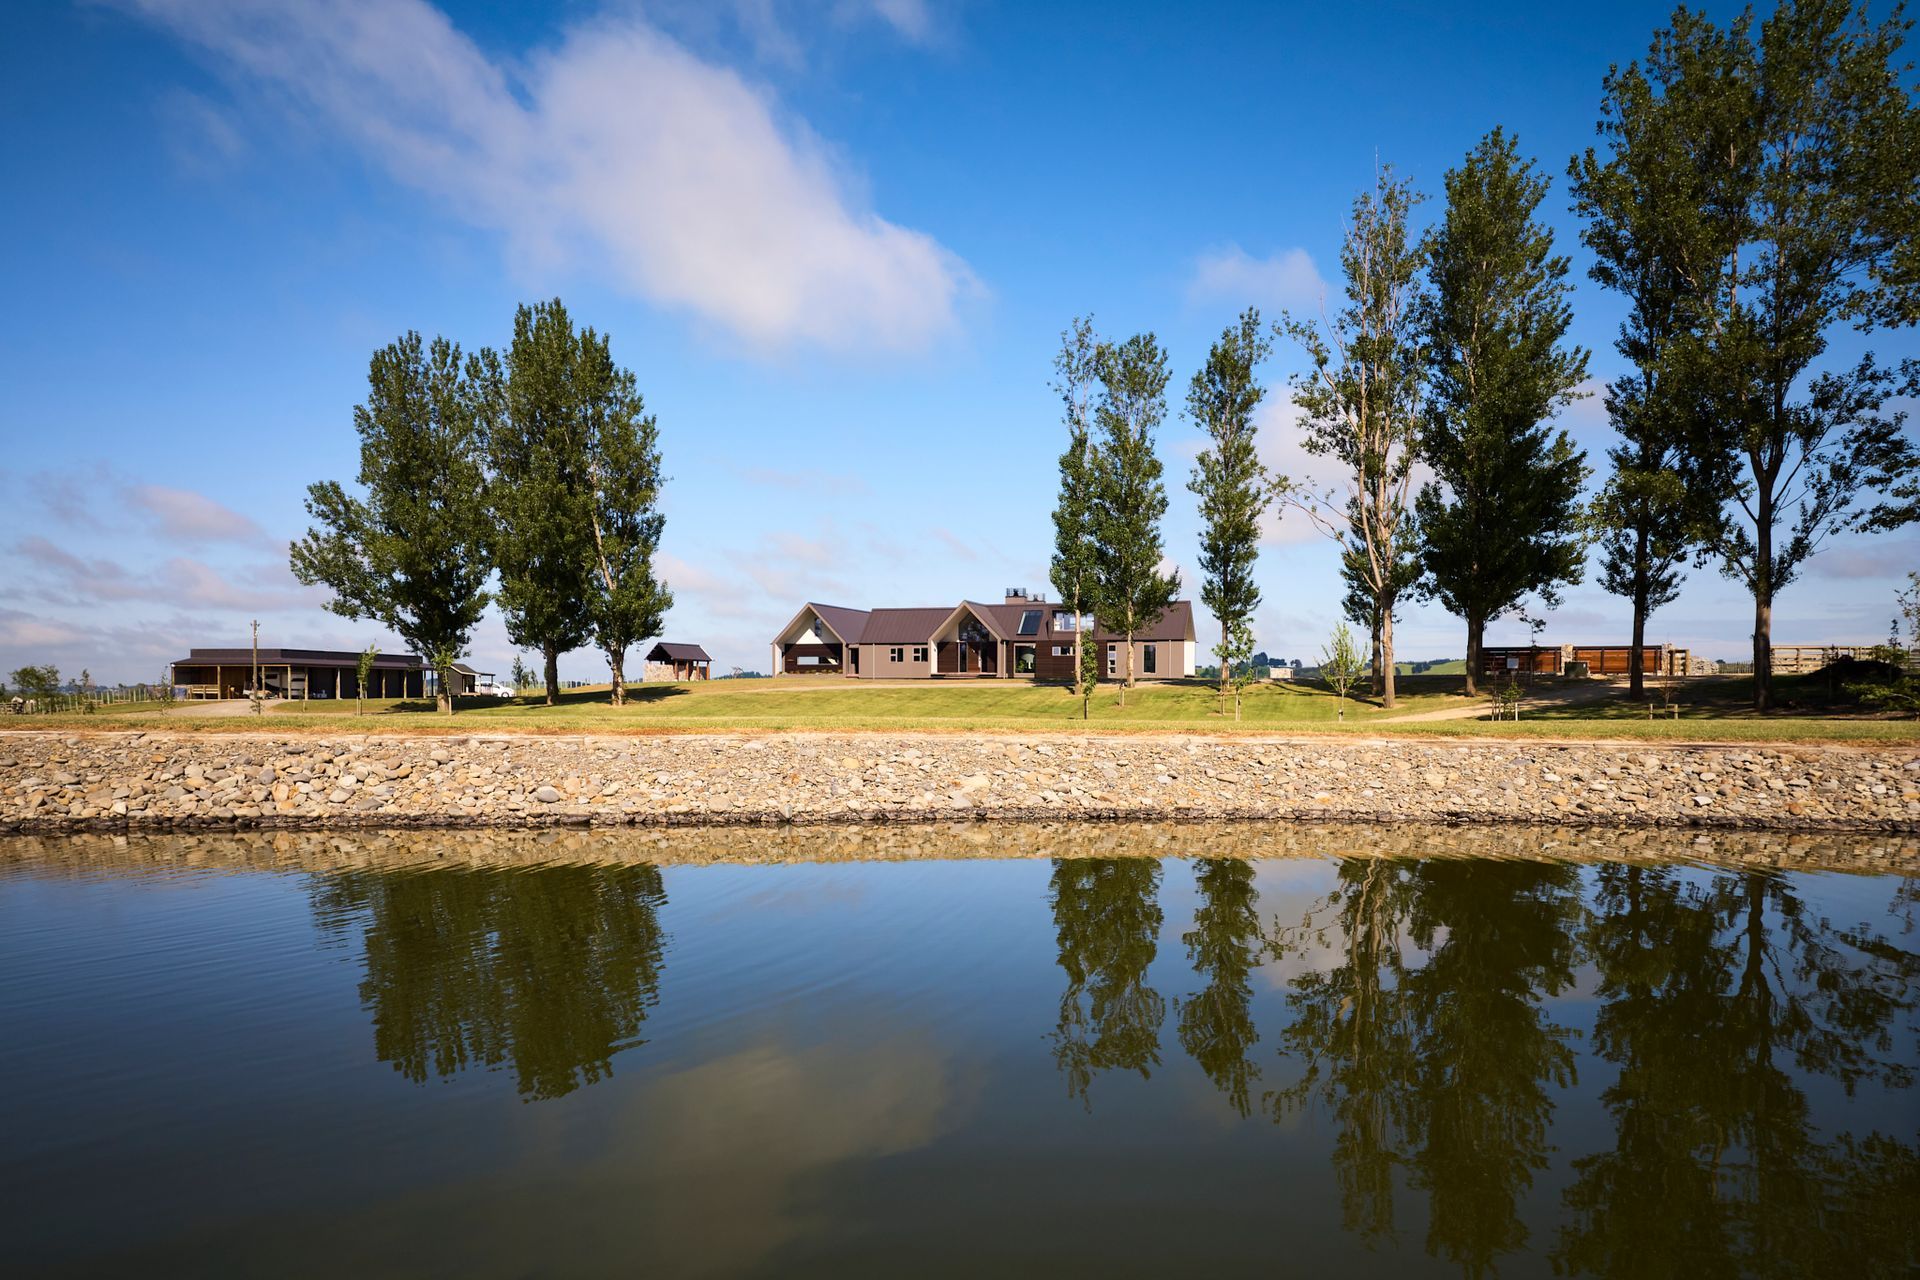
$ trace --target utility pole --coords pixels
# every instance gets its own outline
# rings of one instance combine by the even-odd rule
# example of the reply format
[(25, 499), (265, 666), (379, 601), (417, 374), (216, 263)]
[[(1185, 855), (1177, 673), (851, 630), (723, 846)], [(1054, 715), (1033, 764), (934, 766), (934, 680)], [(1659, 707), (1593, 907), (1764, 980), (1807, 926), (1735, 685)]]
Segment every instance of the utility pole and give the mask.
[(252, 680), (250, 691), (252, 712), (256, 715), (263, 714), (260, 685), (260, 670), (258, 652), (258, 620), (253, 620), (251, 624), (252, 634)]

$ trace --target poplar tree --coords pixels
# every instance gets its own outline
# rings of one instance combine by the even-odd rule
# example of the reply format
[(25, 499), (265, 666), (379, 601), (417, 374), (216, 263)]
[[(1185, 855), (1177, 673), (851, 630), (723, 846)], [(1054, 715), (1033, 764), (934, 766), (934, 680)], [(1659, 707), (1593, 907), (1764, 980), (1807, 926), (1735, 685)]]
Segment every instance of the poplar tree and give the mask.
[(1430, 247), (1431, 306), (1426, 313), (1426, 347), (1430, 373), (1428, 414), (1422, 448), (1436, 478), (1424, 485), (1415, 502), (1429, 592), (1467, 625), (1466, 692), (1475, 695), (1486, 624), (1516, 609), (1529, 593), (1557, 605), (1559, 588), (1580, 581), (1586, 551), (1578, 508), (1588, 468), (1566, 432), (1548, 426), (1553, 413), (1574, 401), (1587, 367), (1587, 352), (1564, 341), (1571, 319), (1567, 258), (1553, 253), (1552, 232), (1534, 216), (1549, 186), (1503, 130), (1495, 128), (1445, 180), (1448, 206)]
[(1200, 598), (1220, 622), (1222, 634), (1215, 651), (1220, 663), (1220, 696), (1223, 713), (1229, 687), (1235, 691), (1235, 719), (1253, 650), (1252, 617), (1262, 598), (1253, 575), (1258, 553), (1259, 519), (1271, 502), (1269, 477), (1258, 458), (1253, 416), (1265, 393), (1254, 371), (1272, 350), (1257, 309), (1250, 308), (1211, 346), (1206, 363), (1190, 381), (1187, 403), (1188, 416), (1207, 433), (1211, 446), (1199, 453), (1188, 487), (1198, 497), (1202, 528), (1199, 564), (1203, 577)]
[(1101, 347), (1090, 318), (1076, 317), (1062, 334), (1061, 348), (1054, 361), (1056, 380), (1051, 386), (1062, 399), (1063, 419), (1068, 430), (1068, 445), (1059, 458), (1059, 487), (1053, 517), (1055, 541), (1050, 567), (1050, 581), (1073, 617), (1073, 686), (1082, 703), (1083, 719), (1088, 718), (1093, 679), (1088, 679), (1083, 625), (1093, 571), (1092, 512), (1092, 438), (1091, 409), (1093, 389), (1097, 382)]
[(326, 608), (347, 619), (376, 619), (436, 666), (441, 709), (453, 713), (451, 663), (465, 649), (489, 599), (485, 586), (490, 571), (488, 485), (482, 462), (484, 410), (478, 361), (462, 362), (459, 346), (438, 337), (425, 349), (416, 332), (376, 352), (370, 363), (368, 400), (353, 411), (361, 444), (358, 480), (365, 497), (349, 496), (337, 481), (311, 484), (305, 506), (317, 525), (290, 547), (291, 572), (305, 585), (325, 585), (334, 593)]
[(610, 667), (612, 704), (624, 706), (624, 664), (627, 650), (660, 633), (664, 615), (673, 602), (669, 588), (655, 576), (652, 563), (665, 523), (656, 505), (663, 482), (656, 418), (646, 413), (633, 373), (614, 364), (608, 339), (589, 328), (580, 333), (573, 384), (583, 419), (583, 440), (591, 499), (588, 508), (593, 550), (593, 590), (588, 604), (594, 637)]
[(1426, 244), (1408, 233), (1408, 216), (1420, 197), (1383, 167), (1372, 189), (1355, 200), (1341, 255), (1346, 304), (1334, 317), (1316, 325), (1284, 313), (1275, 334), (1295, 340), (1312, 360), (1312, 371), (1292, 378), (1293, 403), (1302, 411), (1302, 445), (1309, 454), (1338, 461), (1347, 473), (1340, 489), (1321, 491), (1285, 475), (1275, 479), (1276, 498), (1306, 515), (1352, 559), (1373, 602), (1382, 706), (1394, 707), (1393, 622), (1413, 520), (1412, 478), (1423, 428), (1424, 356), (1419, 325)]
[(578, 339), (564, 305), (558, 299), (516, 310), (513, 334), (504, 364), (490, 351), (480, 356), (492, 391), (488, 453), (495, 474), (493, 556), (500, 580), (499, 603), (512, 644), (537, 650), (543, 655), (546, 703), (552, 706), (558, 699), (558, 656), (586, 644), (593, 635), (594, 568), (592, 483), (588, 471), (586, 425), (577, 394)]
[[(1605, 77), (1600, 135), (1606, 140), (1604, 156), (1591, 148), (1569, 164), (1573, 210), (1585, 220), (1580, 239), (1595, 257), (1588, 274), (1598, 283), (1621, 294), (1628, 308), (1614, 345), (1629, 367), (1607, 387), (1604, 404), (1619, 442), (1607, 451), (1611, 471), (1590, 511), (1601, 554), (1601, 586), (1632, 606), (1629, 697), (1643, 700), (1646, 627), (1651, 614), (1676, 599), (1683, 570), (1702, 548), (1732, 483), (1730, 459), (1712, 444), (1697, 371), (1688, 368), (1701, 313), (1692, 296), (1701, 272), (1717, 260), (1731, 224), (1702, 169), (1690, 158), (1682, 124), (1684, 91), (1665, 48), (1657, 44), (1647, 66), (1613, 67)], [(1689, 87), (1711, 90), (1696, 76)]]
[(1899, 60), (1909, 23), (1900, 15), (1878, 25), (1845, 0), (1788, 0), (1757, 26), (1745, 12), (1725, 30), (1682, 8), (1656, 39), (1649, 66), (1681, 114), (1675, 133), (1687, 143), (1689, 160), (1708, 176), (1710, 203), (1730, 222), (1713, 261), (1696, 264), (1687, 281), (1698, 335), (1693, 389), (1738, 473), (1733, 495), (1707, 542), (1726, 574), (1753, 594), (1754, 706), (1765, 711), (1772, 701), (1771, 636), (1774, 601), (1828, 539), (1849, 529), (1890, 527), (1912, 517), (1905, 504), (1863, 503), (1875, 493), (1898, 497), (1920, 462), (1891, 398), (1920, 390), (1920, 360), (1882, 366), (1870, 351), (1847, 367), (1825, 360), (1833, 331), (1845, 324), (1863, 332), (1912, 324), (1920, 313), (1920, 273), (1915, 273), (1913, 240), (1920, 230), (1920, 113), (1904, 80), (1911, 68)]
[(1124, 637), (1126, 649), (1119, 705), (1125, 706), (1125, 690), (1135, 683), (1133, 642), (1136, 632), (1157, 620), (1178, 595), (1179, 573), (1162, 573), (1163, 545), (1160, 523), (1168, 505), (1161, 463), (1154, 451), (1154, 433), (1166, 414), (1167, 359), (1153, 334), (1138, 334), (1117, 345), (1102, 345), (1097, 365), (1101, 389), (1093, 414), (1097, 435), (1090, 466), (1093, 610), (1101, 626)]

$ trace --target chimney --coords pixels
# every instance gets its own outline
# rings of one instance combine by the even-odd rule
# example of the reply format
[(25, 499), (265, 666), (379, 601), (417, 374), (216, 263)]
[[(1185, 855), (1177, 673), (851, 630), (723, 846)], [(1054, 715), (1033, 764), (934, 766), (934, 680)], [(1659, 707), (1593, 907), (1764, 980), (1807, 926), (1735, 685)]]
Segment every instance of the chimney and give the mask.
[(1004, 603), (1026, 602), (1030, 598), (1027, 589), (1018, 587), (1007, 587), (1004, 594)]

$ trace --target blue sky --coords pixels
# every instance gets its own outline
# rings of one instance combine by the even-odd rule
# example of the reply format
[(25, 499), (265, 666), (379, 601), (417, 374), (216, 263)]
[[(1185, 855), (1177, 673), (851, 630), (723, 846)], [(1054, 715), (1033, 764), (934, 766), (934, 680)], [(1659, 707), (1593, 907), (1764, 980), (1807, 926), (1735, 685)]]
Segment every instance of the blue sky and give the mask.
[[(8, 199), (0, 203), (0, 278), (14, 302), (0, 322), (0, 428), (10, 448), (0, 479), (0, 670), (39, 660), (107, 679), (151, 679), (190, 645), (240, 644), (257, 616), (264, 644), (398, 647), (375, 627), (334, 617), (287, 573), (284, 543), (305, 529), (304, 487), (357, 469), (352, 419), (371, 351), (410, 328), (475, 346), (504, 343), (516, 303), (561, 295), (579, 320), (607, 332), (658, 416), (669, 475), (663, 567), (678, 596), (667, 638), (704, 642), (722, 666), (765, 667), (768, 637), (808, 598), (846, 604), (942, 604), (1018, 585), (1043, 590), (1061, 425), (1047, 381), (1059, 330), (1083, 312), (1114, 336), (1152, 328), (1172, 353), (1174, 406), (1213, 336), (1245, 305), (1316, 309), (1352, 198), (1387, 160), (1429, 193), (1484, 131), (1503, 123), (1556, 181), (1544, 210), (1577, 268), (1576, 332), (1600, 381), (1616, 372), (1617, 301), (1588, 282), (1562, 179), (1568, 157), (1592, 141), (1602, 74), (1641, 53), (1668, 7), (1616, 2), (1556, 23), (1527, 5), (1080, 6), (861, 0), (551, 5), (127, 0), (16, 11), (0, 59)], [(1778, 602), (1777, 642), (1878, 639), (1917, 541), (1902, 534), (1837, 541)], [(1310, 660), (1337, 619), (1335, 552), (1295, 515), (1274, 526), (1261, 557), (1260, 646)], [(1747, 647), (1751, 603), (1709, 566), (1654, 621), (1649, 635), (1733, 658)], [(1185, 485), (1198, 432), (1174, 412), (1159, 441), (1171, 498), (1167, 551), (1192, 582), (1196, 521)], [(1629, 611), (1589, 579), (1548, 622), (1547, 640), (1624, 640)], [(1283, 470), (1300, 464), (1283, 382), (1302, 362), (1283, 345), (1268, 366), (1262, 452)], [(1459, 655), (1463, 629), (1437, 608), (1414, 606), (1399, 630), (1404, 657)], [(1598, 468), (1610, 436), (1596, 397), (1565, 419)], [(474, 641), (477, 666), (504, 670), (512, 651), (492, 616)], [(563, 675), (600, 678), (600, 656), (584, 650), (563, 661)], [(1920, 350), (1911, 330), (1875, 339), (1888, 357)], [(1525, 624), (1508, 619), (1489, 639), (1524, 640)]]

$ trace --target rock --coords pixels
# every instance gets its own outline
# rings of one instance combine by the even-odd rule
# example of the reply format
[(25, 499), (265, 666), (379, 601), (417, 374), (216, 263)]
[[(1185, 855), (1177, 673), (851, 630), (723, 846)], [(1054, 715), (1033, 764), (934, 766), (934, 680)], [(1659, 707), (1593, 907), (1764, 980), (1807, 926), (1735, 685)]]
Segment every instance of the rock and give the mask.
[(533, 798), (544, 804), (555, 804), (562, 799), (561, 792), (549, 785), (543, 785), (533, 793)]

